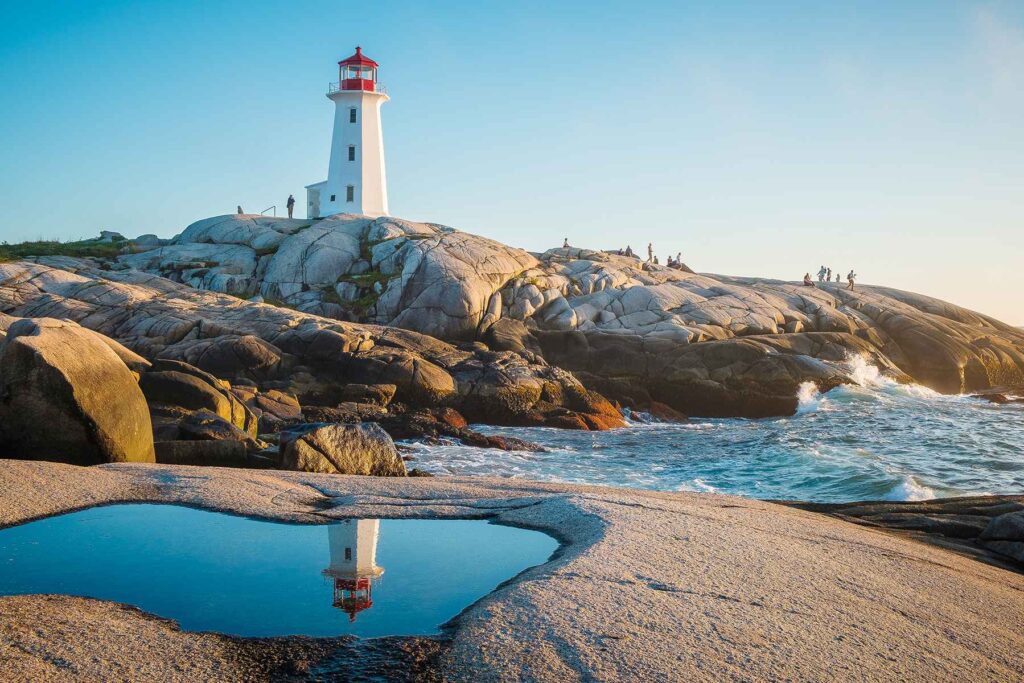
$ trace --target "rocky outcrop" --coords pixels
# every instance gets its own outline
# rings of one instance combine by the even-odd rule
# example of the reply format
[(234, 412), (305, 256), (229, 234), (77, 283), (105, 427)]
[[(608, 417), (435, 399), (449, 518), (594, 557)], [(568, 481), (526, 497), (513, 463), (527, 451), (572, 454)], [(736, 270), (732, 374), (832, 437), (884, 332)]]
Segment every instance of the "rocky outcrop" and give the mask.
[(72, 322), (49, 319), (24, 319), (9, 323), (0, 346), (0, 449), (6, 457), (39, 460), (51, 460), (83, 465), (111, 462), (154, 462), (152, 427), (145, 399), (122, 355), (132, 361), (135, 355), (108, 339)]
[(267, 302), (279, 302), (302, 311), (344, 320), (358, 320), (405, 328), (448, 339), (472, 338), (485, 318), (496, 313), (500, 298), (493, 296), (512, 276), (537, 265), (536, 257), (485, 238), (436, 225), (385, 217), (373, 220), (361, 216), (339, 215), (313, 221), (229, 214), (192, 223), (171, 245), (119, 258), (122, 266), (157, 274), (202, 289), (248, 297), (259, 294)]
[(811, 382), (824, 391), (850, 381), (850, 374), (844, 363), (849, 355), (862, 355), (897, 378), (907, 377), (870, 344), (853, 335), (837, 333), (818, 333), (745, 337), (705, 343), (681, 345), (669, 340), (646, 339), (640, 336), (599, 333), (537, 331), (536, 337), (545, 357), (551, 362), (570, 369), (587, 385), (628, 405), (644, 408), (660, 403), (688, 415), (762, 417), (794, 413), (800, 384)]
[(1006, 512), (992, 519), (985, 527), (980, 536), (981, 542), (989, 549), (1013, 559), (1024, 568), (1024, 504), (1018, 503), (1015, 509)]
[(1024, 496), (1003, 495), (955, 497), (911, 502), (869, 501), (832, 504), (800, 502), (786, 502), (790, 506), (834, 516), (844, 520), (901, 534), (1010, 570), (1024, 573)]
[[(484, 351), (479, 345), (459, 348), (416, 332), (332, 320), (276, 306), (248, 302), (228, 295), (199, 290), (139, 271), (106, 271), (93, 261), (56, 257), (0, 264), (0, 311), (17, 316), (45, 316), (76, 321), (115, 339), (154, 362), (153, 372), (178, 372), (170, 364), (190, 359), (200, 362), (211, 357), (209, 349), (244, 345), (260, 352), (230, 354), (235, 375), (227, 380), (259, 378), (260, 387), (291, 393), (303, 404), (331, 406), (342, 400), (343, 387), (350, 384), (395, 385), (394, 399), (414, 407), (453, 406), (472, 420), (487, 419), (506, 424), (568, 423), (590, 429), (622, 423), (608, 403), (591, 395), (570, 373), (542, 364), (532, 363), (517, 353)], [(208, 403), (195, 404), (221, 414), (220, 400), (210, 394)], [(180, 387), (192, 381), (178, 376), (163, 377)], [(230, 403), (230, 391), (213, 388)], [(202, 380), (213, 387), (217, 377)]]
[(262, 466), (260, 461), (253, 457), (243, 442), (228, 440), (181, 440), (179, 441), (159, 441), (155, 442), (156, 458), (158, 463), (168, 465), (179, 465), (253, 468)]
[(407, 476), (406, 468), (390, 436), (376, 423), (360, 424), (311, 424), (298, 426), (281, 432), (280, 447), (282, 465), (287, 469), (328, 474), (345, 474), (379, 476)]
[[(848, 288), (835, 282), (807, 288), (798, 283), (693, 273), (688, 267), (660, 266), (614, 252), (576, 248), (553, 249), (537, 255), (435, 224), (340, 215), (313, 222), (246, 216), (222, 216), (192, 224), (170, 247), (122, 257), (119, 264), (158, 273), (199, 288), (264, 297), (317, 315), (403, 327), (449, 340), (479, 339), (495, 350), (516, 352), (531, 362), (545, 360), (579, 374), (588, 386), (642, 410), (656, 403), (695, 415), (768, 415), (792, 412), (799, 383), (813, 382), (823, 389), (852, 379), (844, 360), (861, 354), (899, 378), (951, 394), (1024, 384), (1024, 333), (985, 316), (924, 296), (881, 287)], [(277, 355), (270, 349), (265, 364), (274, 365)]]
[[(149, 405), (156, 432), (161, 440), (188, 439), (215, 439), (232, 438), (236, 440), (253, 442), (258, 432), (258, 417), (232, 392), (230, 384), (186, 363), (159, 359), (151, 369), (140, 377), (140, 386)], [(220, 436), (213, 436), (212, 426), (206, 414), (224, 423), (224, 429), (219, 430)], [(204, 424), (208, 425), (205, 430), (199, 427)], [(232, 437), (236, 430), (239, 438)], [(208, 436), (198, 436), (205, 431)]]
[(503, 288), (502, 320), (516, 321), (494, 326), (486, 338), (497, 348), (540, 352), (547, 361), (574, 371), (585, 383), (621, 401), (644, 408), (652, 399), (693, 415), (768, 415), (793, 412), (796, 387), (809, 380), (823, 390), (851, 379), (845, 360), (860, 355), (902, 381), (914, 381), (950, 394), (1024, 382), (1024, 334), (994, 319), (931, 298), (887, 288), (859, 287), (853, 291), (835, 283), (812, 287), (779, 281), (704, 275), (649, 264), (614, 254), (561, 249), (544, 253), (541, 268), (526, 271)]

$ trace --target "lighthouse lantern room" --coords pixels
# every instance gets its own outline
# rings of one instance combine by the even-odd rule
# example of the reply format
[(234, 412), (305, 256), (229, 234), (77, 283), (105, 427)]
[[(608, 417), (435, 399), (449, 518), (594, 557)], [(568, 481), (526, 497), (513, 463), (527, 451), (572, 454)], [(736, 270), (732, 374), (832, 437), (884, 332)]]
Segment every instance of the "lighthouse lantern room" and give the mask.
[(307, 217), (314, 218), (340, 213), (360, 214), (372, 217), (388, 215), (386, 179), (380, 111), (381, 105), (389, 99), (385, 89), (377, 81), (379, 64), (363, 55), (360, 47), (356, 47), (355, 54), (339, 62), (339, 82), (329, 84), (327, 97), (335, 102), (335, 116), (327, 180), (307, 186)]

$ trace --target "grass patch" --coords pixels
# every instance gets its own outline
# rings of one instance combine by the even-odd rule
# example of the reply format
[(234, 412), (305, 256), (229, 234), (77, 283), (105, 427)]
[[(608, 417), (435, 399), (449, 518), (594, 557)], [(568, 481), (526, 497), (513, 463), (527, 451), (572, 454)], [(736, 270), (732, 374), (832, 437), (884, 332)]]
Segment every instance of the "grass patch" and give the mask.
[(115, 258), (128, 243), (127, 239), (111, 242), (103, 242), (94, 239), (69, 242), (53, 241), (39, 241), (10, 244), (3, 242), (0, 246), (0, 262), (7, 262), (31, 257), (50, 256), (84, 257), (103, 258)]
[(344, 302), (333, 288), (325, 288), (320, 291), (322, 291), (321, 300), (326, 303), (334, 303), (340, 305), (345, 306), (346, 302)]
[(351, 302), (345, 302), (343, 305), (349, 310), (361, 315), (365, 314), (368, 310), (378, 302), (379, 295), (372, 290), (365, 295)]
[(386, 275), (378, 271), (372, 271), (358, 275), (343, 275), (338, 277), (338, 282), (346, 282), (354, 284), (361, 288), (371, 288), (378, 282), (384, 285), (391, 279), (391, 276)]

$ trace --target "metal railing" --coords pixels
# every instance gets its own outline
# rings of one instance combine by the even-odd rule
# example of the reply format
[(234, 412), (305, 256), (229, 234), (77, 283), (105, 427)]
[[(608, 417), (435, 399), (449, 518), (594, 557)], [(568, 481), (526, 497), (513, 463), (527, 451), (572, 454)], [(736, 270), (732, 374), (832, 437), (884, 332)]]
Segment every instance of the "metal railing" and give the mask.
[[(340, 87), (340, 82), (331, 82), (329, 85), (327, 95), (342, 92), (359, 92), (360, 89), (345, 90)], [(387, 95), (387, 88), (383, 85), (379, 83), (375, 83), (375, 92)], [(355, 81), (359, 79), (351, 79)]]
[(273, 214), (275, 218), (276, 216), (276, 205), (269, 207), (260, 212), (260, 215), (264, 215), (269, 211), (273, 211)]

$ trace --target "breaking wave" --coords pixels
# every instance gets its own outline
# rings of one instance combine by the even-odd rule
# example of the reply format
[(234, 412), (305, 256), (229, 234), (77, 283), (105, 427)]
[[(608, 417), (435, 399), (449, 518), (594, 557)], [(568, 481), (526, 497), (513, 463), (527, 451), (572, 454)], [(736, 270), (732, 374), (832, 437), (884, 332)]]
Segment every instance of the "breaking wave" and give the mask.
[(764, 419), (703, 419), (682, 423), (660, 423), (641, 413), (632, 414), (628, 427), (606, 432), (579, 432), (553, 429), (481, 427), (482, 432), (525, 438), (550, 448), (546, 453), (515, 453), (453, 445), (412, 447), (413, 465), (438, 474), (468, 474), (683, 491), (727, 493), (762, 498), (826, 501), (875, 500), (921, 500), (939, 496), (1019, 492), (1024, 486), (1024, 405), (997, 405), (963, 396), (944, 396), (919, 385), (898, 383), (861, 356), (848, 359), (845, 369), (852, 382), (822, 394), (811, 382), (799, 386), (797, 412), (793, 417)]

